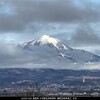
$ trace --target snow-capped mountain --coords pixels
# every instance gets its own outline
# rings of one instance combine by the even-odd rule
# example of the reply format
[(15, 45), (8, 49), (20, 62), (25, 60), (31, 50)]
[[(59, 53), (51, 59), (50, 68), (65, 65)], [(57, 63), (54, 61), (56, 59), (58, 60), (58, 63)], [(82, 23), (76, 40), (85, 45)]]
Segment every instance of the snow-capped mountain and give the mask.
[(39, 40), (35, 40), (28, 42), (27, 42), (17, 45), (24, 48), (25, 49), (32, 49), (32, 47), (37, 46), (44, 47), (45, 46), (49, 47), (53, 47), (59, 50), (61, 49), (65, 49), (66, 50), (71, 48), (66, 45), (60, 42), (60, 40), (54, 38), (46, 35), (42, 35), (44, 36), (41, 36)]
[(50, 63), (66, 65), (66, 64), (71, 63), (75, 64), (80, 63), (84, 63), (99, 62), (100, 60), (100, 56), (99, 56), (87, 51), (78, 49), (74, 49), (68, 46), (59, 40), (52, 37), (50, 36), (44, 35), (37, 40), (35, 40), (28, 42), (23, 43), (18, 45), (17, 47), (24, 49), (25, 51), (29, 51), (33, 53), (33, 57), (36, 57), (36, 60), (41, 61), (41, 63), (46, 63), (50, 64)]

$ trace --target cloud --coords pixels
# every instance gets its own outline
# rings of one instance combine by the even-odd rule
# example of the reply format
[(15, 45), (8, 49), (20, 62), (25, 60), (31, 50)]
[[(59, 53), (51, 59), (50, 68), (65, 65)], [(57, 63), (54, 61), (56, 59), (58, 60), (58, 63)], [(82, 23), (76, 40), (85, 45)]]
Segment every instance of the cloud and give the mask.
[(89, 26), (91, 25), (84, 23), (86, 24), (80, 24), (75, 33), (72, 35), (71, 40), (72, 43), (78, 45), (83, 45), (87, 46), (92, 45), (100, 45), (100, 37), (96, 34), (95, 34), (94, 30)]
[[(15, 31), (13, 32), (20, 31), (21, 31), (27, 28), (27, 26), (31, 23), (37, 22), (38, 23), (44, 23), (42, 22), (48, 23), (52, 23), (57, 22), (55, 23), (62, 22), (69, 22), (69, 23), (81, 21), (96, 21), (100, 20), (99, 18), (99, 16), (100, 18), (98, 9), (96, 9), (96, 7), (93, 3), (89, 2), (81, 2), (81, 0), (76, 1), (78, 2), (77, 4), (75, 0), (0, 0), (0, 2), (3, 2), (5, 6), (6, 6), (11, 10), (6, 13), (0, 13), (0, 31), (3, 32), (10, 32)], [(12, 13), (9, 12), (13, 11), (12, 12)], [(79, 4), (81, 5), (78, 5)], [(33, 28), (34, 30), (34, 27)]]
[[(15, 45), (3, 43), (0, 43), (0, 68), (51, 68), (64, 69), (62, 68), (67, 69), (100, 69), (99, 67), (100, 63), (96, 63), (84, 64), (85, 65), (81, 64), (71, 64), (73, 63), (69, 64), (67, 63), (62, 61), (60, 64), (59, 59), (57, 56), (56, 58), (54, 57), (58, 55), (54, 53), (53, 54), (52, 50), (48, 51), (50, 52), (46, 54), (48, 55), (43, 55), (47, 52), (45, 51), (44, 51), (41, 49), (40, 48), (41, 52), (38, 50), (36, 50), (36, 47), (33, 51), (35, 52), (32, 52), (25, 50), (20, 49), (15, 46)], [(47, 62), (48, 61), (50, 62)]]
[[(27, 52), (22, 50), (19, 50), (15, 45), (4, 43), (0, 43), (0, 68), (7, 68), (8, 67), (9, 68), (14, 67), (12, 68), (19, 67), (24, 67), (29, 68), (27, 67), (32, 67), (32, 65), (35, 65), (35, 63), (37, 59), (37, 58), (34, 54), (34, 53)], [(38, 60), (38, 65), (40, 63)], [(27, 65), (31, 65), (31, 66), (27, 66)]]
[[(57, 62), (55, 62), (55, 57), (51, 58), (51, 55), (53, 56), (57, 55), (50, 52), (52, 52), (52, 50), (48, 51), (51, 53), (47, 53), (47, 55), (44, 54), (47, 52), (41, 49), (40, 50), (40, 51), (36, 49), (38, 48), (34, 48), (34, 49), (33, 51), (35, 52), (30, 52), (29, 50), (24, 50), (19, 48), (14, 45), (6, 43), (0, 43), (0, 68), (17, 68), (15, 67), (20, 68), (36, 68), (40, 67), (39, 68), (43, 67), (47, 67), (47, 68), (51, 66), (53, 68), (58, 66)], [(47, 62), (47, 60), (48, 58), (50, 62)], [(53, 64), (56, 66), (52, 66)]]

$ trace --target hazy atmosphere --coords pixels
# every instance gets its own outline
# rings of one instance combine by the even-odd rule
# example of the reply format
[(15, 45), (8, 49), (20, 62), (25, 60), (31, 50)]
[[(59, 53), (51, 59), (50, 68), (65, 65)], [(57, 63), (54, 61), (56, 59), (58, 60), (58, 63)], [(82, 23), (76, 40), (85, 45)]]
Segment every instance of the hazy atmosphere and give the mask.
[[(65, 65), (54, 63), (54, 67), (52, 64), (48, 66), (42, 58), (38, 58), (35, 51), (34, 53), (23, 51), (18, 51), (20, 50), (15, 47), (20, 43), (25, 42), (40, 38), (43, 34), (51, 36), (60, 40), (67, 45), (75, 49), (82, 49), (93, 53), (99, 56), (100, 56), (100, 0), (0, 0), (0, 68), (11, 67), (23, 67), (27, 68), (30, 67), (34, 68), (41, 67), (62, 68), (66, 68), (71, 69), (69, 68), (78, 69), (87, 69), (87, 65), (89, 70), (90, 69), (100, 69), (99, 67), (99, 63), (84, 64), (84, 65), (79, 64), (79, 65), (75, 64), (69, 65)], [(44, 63), (41, 62), (43, 61)]]

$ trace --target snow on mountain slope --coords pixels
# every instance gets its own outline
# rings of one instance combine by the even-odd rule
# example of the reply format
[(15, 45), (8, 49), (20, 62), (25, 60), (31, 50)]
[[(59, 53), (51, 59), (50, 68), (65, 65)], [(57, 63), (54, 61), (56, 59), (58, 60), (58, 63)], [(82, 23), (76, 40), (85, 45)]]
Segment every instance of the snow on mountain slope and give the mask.
[(35, 40), (28, 42), (23, 43), (18, 45), (20, 47), (22, 47), (28, 49), (30, 47), (38, 46), (43, 47), (44, 46), (53, 47), (57, 49), (63, 49), (67, 50), (71, 48), (66, 45), (60, 42), (60, 40), (54, 38), (46, 35), (44, 35), (42, 36), (37, 40)]
[(58, 48), (57, 45), (60, 41), (49, 36), (45, 35), (44, 35), (36, 42), (40, 42), (42, 46), (43, 45), (49, 43), (53, 44), (54, 46)]
[(61, 41), (52, 37), (45, 35), (44, 35), (37, 40), (35, 40), (28, 42), (23, 43), (18, 45), (18, 47), (19, 47), (27, 51), (29, 51), (33, 52), (33, 56), (35, 53), (35, 57), (36, 55), (38, 59), (36, 60), (41, 60), (41, 63), (43, 60), (43, 63), (55, 63), (55, 64), (59, 63), (63, 65), (63, 64), (72, 63), (84, 63), (99, 62), (100, 60), (100, 56), (98, 56), (87, 51), (78, 49), (74, 49), (61, 42)]

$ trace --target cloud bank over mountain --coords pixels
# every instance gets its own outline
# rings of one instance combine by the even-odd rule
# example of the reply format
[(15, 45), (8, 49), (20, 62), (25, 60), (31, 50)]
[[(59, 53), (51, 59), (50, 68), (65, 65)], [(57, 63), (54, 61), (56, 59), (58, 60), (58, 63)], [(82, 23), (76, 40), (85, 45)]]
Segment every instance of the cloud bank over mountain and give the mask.
[[(59, 40), (45, 35), (46, 36), (42, 36), (40, 39), (27, 42), (25, 42), (16, 46), (14, 45), (3, 43), (0, 44), (0, 68), (20, 68), (47, 68), (68, 69), (99, 69), (99, 66), (100, 56), (95, 55), (89, 52), (83, 50), (75, 49), (71, 48)], [(85, 67), (88, 66), (90, 67)]]

